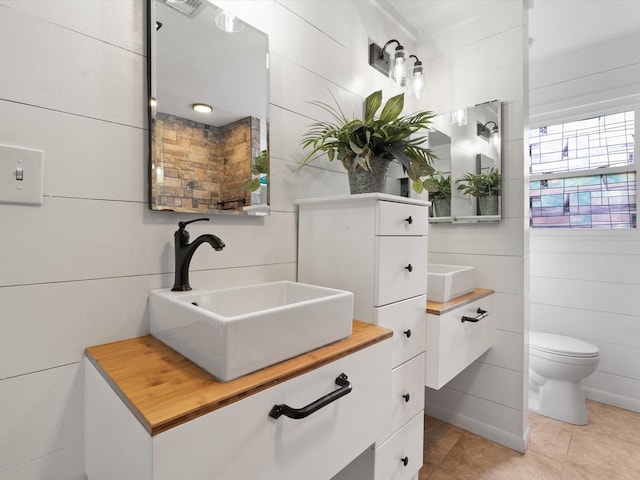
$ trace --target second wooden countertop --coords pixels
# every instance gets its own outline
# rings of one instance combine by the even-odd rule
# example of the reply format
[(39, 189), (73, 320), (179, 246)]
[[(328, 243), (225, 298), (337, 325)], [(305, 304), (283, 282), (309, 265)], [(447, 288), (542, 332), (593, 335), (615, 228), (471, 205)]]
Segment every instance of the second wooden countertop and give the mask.
[(440, 315), (448, 312), (458, 307), (495, 293), (492, 289), (476, 288), (473, 292), (453, 299), (447, 302), (437, 302), (428, 300), (426, 310), (428, 314)]
[(348, 338), (225, 383), (220, 382), (207, 372), (152, 336), (139, 337), (87, 348), (86, 353), (88, 358), (151, 435), (155, 435), (176, 426), (310, 371), (391, 337), (393, 331), (354, 320), (352, 336)]

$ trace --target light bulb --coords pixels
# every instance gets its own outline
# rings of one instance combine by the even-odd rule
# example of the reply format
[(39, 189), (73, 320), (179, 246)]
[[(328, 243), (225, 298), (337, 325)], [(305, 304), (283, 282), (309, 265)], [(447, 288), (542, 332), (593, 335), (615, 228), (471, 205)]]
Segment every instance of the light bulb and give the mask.
[(216, 18), (216, 25), (222, 30), (229, 33), (240, 32), (244, 27), (244, 23), (236, 17), (228, 12), (223, 11), (218, 14)]
[(402, 87), (406, 86), (407, 82), (407, 61), (405, 52), (402, 46), (398, 46), (396, 49), (394, 54), (391, 59), (391, 63), (389, 71), (389, 76), (391, 80), (392, 80)]
[(496, 127), (490, 131), (490, 144), (491, 144), (493, 148), (498, 149), (500, 145), (500, 134), (499, 129)]
[(468, 121), (467, 120), (467, 109), (465, 108), (461, 108), (463, 109), (458, 109), (453, 112), (453, 123), (459, 127), (466, 126)]
[(424, 87), (424, 79), (422, 73), (423, 72), (415, 72), (412, 78), (412, 90), (417, 99), (418, 98), (422, 97), (421, 96), (422, 91)]

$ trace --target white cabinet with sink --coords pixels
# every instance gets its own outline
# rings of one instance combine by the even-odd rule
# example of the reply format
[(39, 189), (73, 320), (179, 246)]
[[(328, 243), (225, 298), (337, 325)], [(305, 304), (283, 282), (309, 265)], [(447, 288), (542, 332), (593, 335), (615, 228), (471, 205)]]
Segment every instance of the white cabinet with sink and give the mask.
[(391, 331), (354, 321), (352, 335), (346, 339), (226, 383), (220, 382), (208, 373), (155, 338), (148, 336), (88, 348), (85, 372), (85, 465), (89, 480), (200, 480), (225, 479), (298, 480), (302, 478), (329, 479), (347, 465), (378, 438), (385, 428), (390, 412), (391, 373), (388, 368), (391, 356)]
[(476, 288), (472, 293), (460, 296), (448, 302), (437, 302), (429, 300), (427, 304), (427, 322), (425, 335), (426, 351), (426, 365), (425, 386), (438, 390), (466, 368), (485, 352), (492, 347), (494, 341), (495, 327), (495, 321), (494, 298), (492, 290)]
[(354, 292), (354, 318), (394, 330), (392, 361), (386, 367), (392, 374), (391, 401), (391, 414), (386, 420), (386, 430), (381, 433), (372, 447), (364, 452), (359, 459), (338, 475), (335, 479), (400, 480), (415, 478), (422, 464), (425, 350), (427, 240), (429, 202), (383, 194), (364, 194), (328, 198), (299, 200), (299, 240), (298, 281)]

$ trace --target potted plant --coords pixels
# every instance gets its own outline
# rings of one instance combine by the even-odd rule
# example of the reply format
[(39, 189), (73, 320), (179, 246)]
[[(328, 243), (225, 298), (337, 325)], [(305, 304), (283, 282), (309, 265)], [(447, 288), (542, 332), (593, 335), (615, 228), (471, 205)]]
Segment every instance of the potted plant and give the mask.
[(498, 211), (499, 197), (501, 193), (501, 175), (497, 168), (493, 167), (486, 173), (481, 173), (475, 174), (471, 173), (467, 173), (460, 179), (456, 181), (458, 190), (462, 190), (465, 195), (471, 195), (477, 197), (478, 201), (479, 215), (497, 215)]
[(255, 157), (254, 161), (250, 167), (252, 178), (245, 180), (240, 187), (244, 190), (250, 190), (253, 192), (260, 188), (261, 182), (267, 181), (269, 180), (262, 180), (263, 176), (268, 178), (269, 170), (269, 154), (267, 150), (263, 150)]
[[(426, 134), (435, 114), (429, 111), (422, 111), (406, 116), (401, 116), (404, 103), (404, 94), (400, 94), (389, 99), (378, 116), (377, 114), (382, 105), (382, 91), (375, 91), (366, 98), (365, 105), (364, 118), (348, 118), (343, 112), (335, 98), (336, 107), (318, 101), (310, 102), (330, 113), (333, 119), (329, 121), (320, 121), (313, 123), (301, 142), (302, 147), (311, 149), (301, 161), (299, 169), (326, 153), (329, 161), (340, 160), (348, 173), (351, 193), (383, 192), (389, 162), (396, 161), (400, 163), (410, 179), (416, 192), (421, 193), (425, 190), (424, 177), (434, 172), (432, 161), (436, 158), (432, 151), (423, 145), (427, 140)], [(412, 134), (425, 134), (411, 138)]]
[(451, 179), (450, 175), (445, 175), (441, 172), (436, 172), (436, 174), (427, 177), (424, 183), (425, 187), (429, 194), (429, 200), (431, 200), (433, 205), (434, 217), (450, 217), (451, 213)]

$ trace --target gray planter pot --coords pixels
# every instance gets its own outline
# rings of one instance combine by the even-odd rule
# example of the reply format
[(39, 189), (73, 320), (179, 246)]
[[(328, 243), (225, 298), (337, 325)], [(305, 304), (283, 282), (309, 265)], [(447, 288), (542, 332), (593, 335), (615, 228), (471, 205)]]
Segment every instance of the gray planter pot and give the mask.
[(385, 159), (375, 158), (370, 159), (371, 172), (359, 167), (353, 172), (348, 172), (350, 190), (351, 194), (372, 193), (385, 193), (385, 188), (388, 166), (390, 161)]
[(451, 217), (451, 198), (438, 198), (438, 199), (432, 199), (434, 217)]
[(477, 197), (478, 202), (479, 214), (482, 215), (498, 215), (499, 205), (499, 195), (486, 195)]

